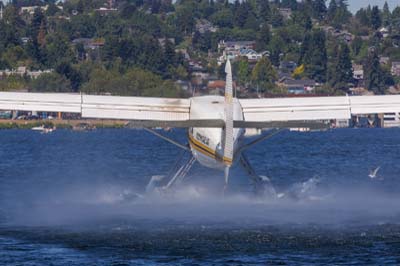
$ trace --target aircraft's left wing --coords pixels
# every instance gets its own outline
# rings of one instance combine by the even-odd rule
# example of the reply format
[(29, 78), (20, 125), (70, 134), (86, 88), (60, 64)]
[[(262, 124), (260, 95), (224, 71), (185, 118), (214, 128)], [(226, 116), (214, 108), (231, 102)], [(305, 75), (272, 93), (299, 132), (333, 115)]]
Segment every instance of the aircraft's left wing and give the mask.
[(80, 113), (83, 118), (121, 119), (128, 120), (168, 121), (189, 121), (190, 99), (178, 99), (142, 97), (99, 96), (64, 93), (32, 93), (10, 92), (0, 92), (0, 110), (38, 111), (49, 112), (59, 112)]
[(82, 95), (82, 117), (89, 118), (119, 119), (134, 120), (148, 120), (171, 121), (184, 121), (189, 120), (190, 100), (188, 99), (176, 99), (147, 97), (131, 97), (109, 96), (104, 96)]

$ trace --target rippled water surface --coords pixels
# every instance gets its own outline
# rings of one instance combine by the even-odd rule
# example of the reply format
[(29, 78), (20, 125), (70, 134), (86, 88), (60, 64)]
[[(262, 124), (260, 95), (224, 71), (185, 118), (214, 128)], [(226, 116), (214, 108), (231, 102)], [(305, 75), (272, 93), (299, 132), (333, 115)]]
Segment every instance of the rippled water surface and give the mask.
[[(256, 197), (252, 194), (252, 187), (243, 170), (238, 166), (233, 167), (229, 190), (226, 196), (222, 198), (223, 173), (195, 165), (186, 181), (172, 193), (162, 196), (156, 193), (145, 194), (144, 190), (151, 176), (167, 173), (180, 153), (179, 149), (141, 130), (114, 129), (88, 132), (56, 131), (48, 135), (26, 130), (0, 131), (0, 265), (328, 265), (400, 265), (400, 129), (350, 129), (307, 133), (285, 132), (248, 150), (247, 154), (258, 174), (269, 177), (278, 196)], [(182, 142), (186, 141), (184, 131), (177, 130), (164, 133)], [(369, 178), (370, 171), (380, 167), (375, 178)]]

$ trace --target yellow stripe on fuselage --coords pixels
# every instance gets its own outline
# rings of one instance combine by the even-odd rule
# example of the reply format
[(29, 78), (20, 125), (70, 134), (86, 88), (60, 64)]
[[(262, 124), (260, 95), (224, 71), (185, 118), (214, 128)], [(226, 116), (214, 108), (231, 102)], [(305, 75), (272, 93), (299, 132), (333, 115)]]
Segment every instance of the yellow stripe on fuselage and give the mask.
[(197, 140), (190, 134), (189, 135), (189, 141), (191, 145), (192, 148), (203, 154), (216, 160), (222, 160), (225, 164), (230, 165), (232, 164), (232, 160), (230, 158), (224, 157), (222, 158), (218, 157), (216, 151), (205, 145)]

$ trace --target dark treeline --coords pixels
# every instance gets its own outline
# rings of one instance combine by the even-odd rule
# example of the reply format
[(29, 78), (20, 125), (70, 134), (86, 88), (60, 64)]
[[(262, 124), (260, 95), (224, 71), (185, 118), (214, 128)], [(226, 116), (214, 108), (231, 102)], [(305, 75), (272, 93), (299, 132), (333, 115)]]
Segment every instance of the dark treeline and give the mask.
[[(282, 61), (294, 61), (301, 67), (294, 75), (298, 78), (311, 78), (324, 85), (326, 89), (339, 93), (345, 91), (350, 83), (354, 83), (352, 64), (364, 65), (365, 87), (377, 93), (384, 93), (386, 88), (398, 82), (390, 73), (390, 68), (380, 63), (380, 57), (389, 57), (391, 61), (400, 61), (400, 7), (395, 7), (391, 12), (387, 4), (382, 8), (367, 6), (353, 15), (349, 12), (346, 0), (306, 0), (299, 3), (295, 0), (268, 1), (262, 0), (235, 1), (217, 0), (179, 0), (174, 3), (169, 0), (121, 0), (113, 1), (91, 0), (71, 0), (60, 3), (54, 0), (14, 0), (5, 5), (1, 2), (3, 13), (0, 23), (0, 69), (14, 69), (22, 65), (31, 70), (54, 69), (52, 73), (44, 74), (32, 81), (27, 77), (11, 76), (0, 80), (0, 90), (25, 89), (40, 91), (80, 91), (94, 93), (111, 93), (125, 95), (148, 95), (183, 96), (182, 92), (175, 84), (175, 80), (190, 80), (192, 70), (185, 55), (202, 64), (209, 73), (218, 76), (224, 73), (215, 61), (220, 54), (218, 43), (222, 40), (255, 40), (257, 52), (268, 51), (269, 56), (259, 62), (254, 66), (245, 62), (235, 64), (236, 79), (239, 85), (258, 86), (273, 91), (277, 77), (276, 69)], [(200, 21), (207, 21), (216, 27), (214, 31), (200, 31), (197, 25)], [(348, 40), (339, 38), (334, 32), (347, 33), (352, 36)], [(41, 6), (31, 12), (22, 10), (27, 6)], [(284, 10), (291, 12), (290, 17), (285, 17)], [(387, 31), (387, 36), (380, 31), (384, 27)]]

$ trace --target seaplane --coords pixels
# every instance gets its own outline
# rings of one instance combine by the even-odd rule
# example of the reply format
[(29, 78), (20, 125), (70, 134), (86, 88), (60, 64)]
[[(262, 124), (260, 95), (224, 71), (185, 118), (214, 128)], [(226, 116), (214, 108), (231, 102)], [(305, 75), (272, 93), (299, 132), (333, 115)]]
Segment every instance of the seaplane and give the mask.
[[(268, 98), (240, 99), (234, 96), (231, 65), (229, 59), (225, 65), (226, 81), (224, 96), (209, 95), (180, 99), (145, 97), (131, 97), (96, 95), (60, 93), (42, 93), (0, 92), (0, 110), (79, 113), (82, 118), (111, 119), (128, 120), (127, 127), (134, 128), (142, 128), (171, 143), (190, 154), (190, 159), (183, 161), (179, 159), (182, 164), (164, 182), (162, 189), (169, 189), (185, 177), (195, 161), (206, 167), (217, 169), (224, 173), (224, 192), (228, 185), (230, 168), (237, 163), (245, 168), (253, 184), (256, 192), (262, 190), (268, 178), (257, 175), (245, 154), (250, 147), (273, 136), (282, 130), (290, 128), (304, 128), (315, 130), (330, 128), (328, 121), (339, 119), (350, 119), (355, 115), (368, 115), (373, 114), (400, 113), (400, 95), (368, 96), (344, 96), (285, 98)], [(187, 128), (187, 143), (180, 143), (170, 138), (155, 128)], [(247, 129), (271, 129), (251, 140), (246, 142), (245, 133)], [(151, 179), (149, 186), (153, 185), (162, 178)]]

